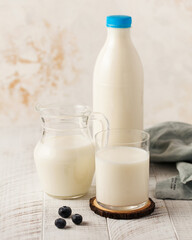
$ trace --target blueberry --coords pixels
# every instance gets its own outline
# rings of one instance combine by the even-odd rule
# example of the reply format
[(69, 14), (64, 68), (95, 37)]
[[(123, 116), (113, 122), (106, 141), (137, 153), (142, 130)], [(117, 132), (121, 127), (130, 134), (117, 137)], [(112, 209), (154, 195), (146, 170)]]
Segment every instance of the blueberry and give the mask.
[(81, 223), (83, 219), (81, 215), (79, 214), (74, 214), (73, 216), (72, 214), (72, 219), (73, 223), (77, 225), (81, 224)]
[(59, 218), (55, 220), (55, 224), (57, 228), (61, 229), (65, 228), (66, 224), (66, 221), (64, 219), (60, 218)]
[(64, 207), (60, 207), (58, 211), (58, 213), (61, 217), (66, 218), (67, 218), (71, 215), (72, 211), (70, 207), (66, 206), (62, 206)]

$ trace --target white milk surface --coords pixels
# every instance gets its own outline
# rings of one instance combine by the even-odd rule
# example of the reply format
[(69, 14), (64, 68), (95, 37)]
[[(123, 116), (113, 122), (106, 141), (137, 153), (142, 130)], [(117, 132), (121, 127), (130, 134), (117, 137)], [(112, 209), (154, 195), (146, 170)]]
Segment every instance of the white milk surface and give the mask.
[(106, 205), (116, 206), (117, 207), (136, 206), (145, 202), (148, 200), (148, 191), (149, 169), (149, 153), (146, 151), (135, 147), (119, 146), (115, 147), (111, 147), (101, 150), (96, 153), (96, 195), (97, 201)]
[(89, 139), (84, 137), (80, 135), (71, 135), (67, 136), (47, 137), (44, 142), (40, 141), (37, 145), (34, 152), (34, 157), (37, 169), (42, 186), (43, 190), (47, 193), (54, 196), (61, 197), (71, 197), (79, 195), (84, 195), (88, 191), (91, 184), (95, 166), (94, 165), (94, 148)]

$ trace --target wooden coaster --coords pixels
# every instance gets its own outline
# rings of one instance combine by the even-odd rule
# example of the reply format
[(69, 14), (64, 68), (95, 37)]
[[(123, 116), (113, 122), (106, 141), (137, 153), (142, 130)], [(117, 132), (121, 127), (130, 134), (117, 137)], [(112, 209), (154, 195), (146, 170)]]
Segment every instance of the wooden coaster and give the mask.
[(115, 219), (133, 219), (140, 218), (146, 216), (150, 214), (154, 211), (155, 207), (155, 204), (151, 198), (149, 198), (148, 203), (143, 207), (139, 209), (133, 210), (124, 211), (120, 211), (110, 210), (103, 207), (99, 205), (97, 201), (96, 202), (96, 197), (94, 197), (90, 199), (90, 206), (91, 210), (95, 212), (96, 214), (101, 216), (103, 217)]

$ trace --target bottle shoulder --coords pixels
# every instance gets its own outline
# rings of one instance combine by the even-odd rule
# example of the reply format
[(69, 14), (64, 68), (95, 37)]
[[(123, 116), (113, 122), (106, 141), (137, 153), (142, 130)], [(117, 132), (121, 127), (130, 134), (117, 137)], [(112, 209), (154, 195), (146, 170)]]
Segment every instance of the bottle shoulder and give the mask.
[(118, 83), (121, 84), (125, 84), (130, 81), (143, 81), (143, 67), (139, 56), (136, 49), (132, 43), (128, 44), (124, 45), (126, 46), (111, 46), (107, 44), (105, 44), (103, 48), (101, 50), (97, 58), (94, 70), (94, 82), (103, 82), (108, 83), (108, 82), (116, 84)]
[(103, 67), (100, 65), (102, 65), (106, 67), (110, 65), (111, 64), (115, 64), (124, 66), (124, 64), (121, 63), (125, 62), (126, 64), (126, 65), (130, 65), (135, 64), (142, 65), (141, 60), (137, 51), (133, 44), (130, 41), (129, 45), (128, 43), (123, 45), (107, 44), (105, 44), (99, 53), (97, 58), (96, 61), (95, 67), (100, 66), (98, 67)]

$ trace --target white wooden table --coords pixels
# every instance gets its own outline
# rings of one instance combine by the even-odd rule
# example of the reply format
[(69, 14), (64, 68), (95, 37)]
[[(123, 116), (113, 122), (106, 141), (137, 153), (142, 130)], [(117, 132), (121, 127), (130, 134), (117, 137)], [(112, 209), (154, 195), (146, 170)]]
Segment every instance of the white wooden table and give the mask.
[[(35, 127), (0, 128), (0, 240), (34, 240), (38, 239), (53, 240), (67, 239), (68, 240), (88, 240), (86, 239), (95, 240), (125, 240), (171, 240), (175, 239), (179, 240), (192, 240), (192, 201), (184, 201), (158, 200), (154, 198), (154, 190), (156, 182), (176, 174), (175, 165), (151, 164), (150, 179), (150, 195), (156, 204), (156, 208), (153, 214), (147, 217), (136, 220), (118, 220), (106, 219), (96, 215), (89, 209), (89, 198), (95, 195), (95, 187), (94, 183), (86, 196), (77, 200), (57, 200), (49, 197), (41, 191), (36, 171), (33, 160), (33, 149), (40, 134), (39, 129)], [(64, 205), (71, 206), (74, 212), (82, 214), (84, 221), (82, 225), (78, 226), (74, 225), (70, 220), (67, 220), (68, 227), (61, 231), (54, 226), (54, 221), (58, 216), (57, 212), (59, 207)]]

